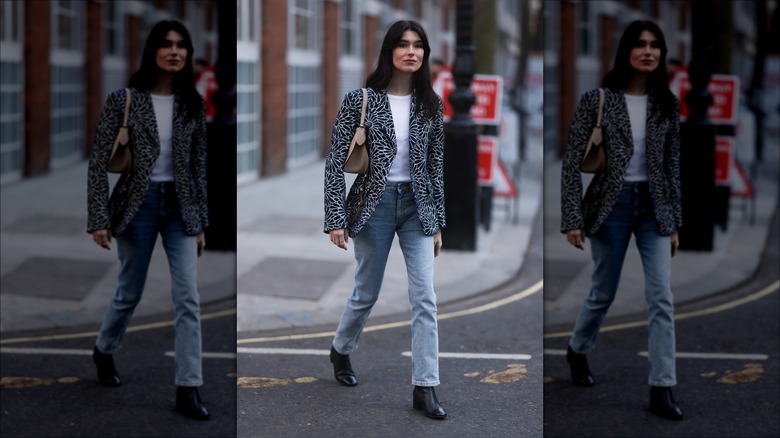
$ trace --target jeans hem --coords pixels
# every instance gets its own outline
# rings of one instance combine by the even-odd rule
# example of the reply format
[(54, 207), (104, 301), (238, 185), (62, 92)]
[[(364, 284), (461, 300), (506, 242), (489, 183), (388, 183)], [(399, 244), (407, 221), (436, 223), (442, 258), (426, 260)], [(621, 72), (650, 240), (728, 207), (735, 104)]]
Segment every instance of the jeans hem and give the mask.
[(434, 381), (430, 382), (426, 382), (416, 381), (413, 378), (412, 383), (415, 386), (428, 387), (432, 387), (439, 386), (440, 384), (439, 380)]
[(203, 385), (203, 381), (202, 380), (196, 381), (189, 381), (185, 382), (176, 380), (175, 384), (178, 386), (189, 387), (199, 387)]
[(671, 387), (676, 386), (677, 383), (675, 379), (671, 381), (649, 381), (649, 385), (651, 386), (666, 387)]

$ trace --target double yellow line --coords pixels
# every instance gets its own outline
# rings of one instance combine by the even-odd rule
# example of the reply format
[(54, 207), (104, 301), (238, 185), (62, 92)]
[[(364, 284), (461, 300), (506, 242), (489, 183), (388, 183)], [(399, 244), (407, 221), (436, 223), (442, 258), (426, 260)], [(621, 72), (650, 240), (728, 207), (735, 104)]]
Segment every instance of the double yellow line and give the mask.
[[(471, 308), (453, 312), (438, 314), (438, 320), (443, 320), (486, 312), (526, 298), (542, 290), (543, 286), (543, 280), (539, 280), (531, 286), (517, 293), (495, 301)], [(759, 291), (741, 298), (715, 306), (699, 310), (675, 315), (675, 320), (680, 320), (719, 313), (757, 300), (780, 290), (780, 280), (777, 280)], [(36, 342), (93, 337), (97, 337), (98, 331), (31, 337), (0, 339), (2, 345), (27, 342)], [(236, 344), (242, 344), (309, 339), (335, 336), (335, 331), (268, 337), (247, 338), (238, 340)], [(363, 332), (371, 332), (403, 327), (412, 324), (409, 320), (383, 324), (366, 327)], [(128, 327), (127, 332), (134, 332), (172, 326), (174, 321), (165, 321)], [(615, 331), (639, 327), (646, 325), (646, 320), (620, 324), (610, 325), (602, 327), (601, 332)], [(201, 315), (202, 321), (236, 314), (236, 309), (229, 309)], [(543, 334), (545, 339), (571, 336), (569, 331)]]

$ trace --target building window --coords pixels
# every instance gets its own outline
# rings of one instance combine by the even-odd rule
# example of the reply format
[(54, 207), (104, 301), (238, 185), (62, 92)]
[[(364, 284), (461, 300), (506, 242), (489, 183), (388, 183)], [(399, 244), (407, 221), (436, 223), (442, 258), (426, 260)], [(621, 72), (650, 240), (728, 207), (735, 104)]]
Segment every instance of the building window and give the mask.
[(300, 163), (307, 162), (316, 157), (320, 148), (320, 141), (322, 133), (321, 126), (321, 114), (322, 110), (321, 97), (322, 92), (320, 66), (301, 66), (289, 66), (288, 87), (288, 156), (289, 164), (294, 165)]
[(52, 2), (52, 6), (53, 18), (52, 25), (54, 33), (54, 43), (53, 47), (66, 50), (78, 50), (82, 48), (82, 34), (81, 17), (83, 17), (83, 4), (74, 0), (60, 0)]
[(321, 19), (320, 2), (315, 0), (290, 0), (289, 21), (288, 81), (287, 86), (288, 93), (287, 118), (287, 166), (291, 167), (308, 162), (320, 156), (322, 134), (321, 124), (322, 112), (322, 92), (320, 40), (318, 23)]
[(588, 3), (584, 1), (577, 4), (577, 39), (578, 49), (577, 54), (587, 56), (594, 55), (594, 49), (593, 47), (597, 37), (596, 32), (596, 22), (592, 17), (592, 9)]
[(122, 52), (122, 38), (123, 32), (121, 8), (122, 2), (104, 2), (104, 9), (103, 25), (104, 37), (104, 54), (111, 56), (121, 56)]
[(238, 61), (237, 67), (237, 175), (256, 175), (259, 163), (259, 152), (260, 112), (259, 108), (260, 94), (260, 89), (258, 76), (259, 66), (258, 62)]
[(317, 50), (319, 38), (317, 37), (319, 26), (317, 26), (317, 2), (314, 0), (296, 0), (290, 2), (290, 36), (289, 40), (292, 48), (304, 50)]
[(85, 14), (85, 2), (60, 0), (52, 3), (52, 19), (53, 25), (52, 34), (51, 117), (51, 166), (55, 167), (82, 159), (85, 138), (84, 113), (85, 75), (83, 47), (84, 47), (83, 18)]
[(256, 0), (237, 0), (237, 39), (240, 41), (258, 41), (257, 28), (256, 24), (259, 20), (255, 18), (258, 14), (257, 7), (258, 5)]
[(23, 162), (24, 90), (22, 33), (21, 25), (23, 4), (21, 0), (0, 1), (0, 183), (21, 179), (21, 171)]
[(357, 8), (358, 0), (344, 0), (341, 5), (341, 17), (340, 24), (342, 37), (341, 40), (341, 50), (343, 55), (348, 56), (358, 56), (360, 44), (359, 19), (359, 14)]

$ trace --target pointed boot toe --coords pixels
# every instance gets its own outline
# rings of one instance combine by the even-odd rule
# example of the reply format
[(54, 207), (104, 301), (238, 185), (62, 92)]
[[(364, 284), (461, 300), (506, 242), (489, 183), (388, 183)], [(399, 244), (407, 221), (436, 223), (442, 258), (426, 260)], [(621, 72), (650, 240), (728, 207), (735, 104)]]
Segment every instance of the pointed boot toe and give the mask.
[(176, 393), (176, 410), (181, 414), (197, 420), (208, 420), (210, 417), (210, 413), (206, 407), (202, 402), (197, 387), (192, 387), (178, 386)]
[(575, 353), (569, 346), (567, 349), (566, 359), (570, 366), (570, 372), (573, 383), (577, 386), (590, 387), (595, 385), (595, 381), (589, 368), (586, 355)]
[(447, 415), (437, 398), (434, 387), (429, 387), (415, 386), (413, 393), (413, 408), (417, 410), (422, 410), (427, 417), (435, 419), (445, 419)]
[(672, 420), (682, 420), (684, 415), (680, 407), (675, 401), (670, 387), (651, 386), (650, 393), (650, 411), (656, 415)]
[(96, 365), (98, 380), (101, 385), (111, 387), (116, 387), (121, 385), (121, 380), (115, 368), (112, 355), (103, 353), (95, 346), (93, 350), (93, 361)]
[(343, 355), (337, 352), (334, 347), (331, 347), (330, 356), (330, 360), (333, 365), (335, 379), (342, 384), (349, 387), (355, 387), (358, 383), (357, 377), (352, 369), (349, 355)]

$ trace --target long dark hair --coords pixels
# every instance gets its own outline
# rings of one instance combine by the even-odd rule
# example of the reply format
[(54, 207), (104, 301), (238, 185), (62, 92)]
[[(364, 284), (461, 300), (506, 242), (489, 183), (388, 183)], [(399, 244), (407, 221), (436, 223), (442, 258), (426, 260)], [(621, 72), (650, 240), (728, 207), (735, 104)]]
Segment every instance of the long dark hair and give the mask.
[(643, 31), (649, 31), (655, 36), (661, 51), (658, 67), (647, 76), (647, 92), (652, 95), (654, 107), (665, 115), (674, 112), (675, 98), (669, 89), (666, 64), (668, 50), (664, 36), (659, 26), (653, 22), (645, 20), (638, 20), (629, 24), (620, 39), (613, 69), (605, 75), (602, 85), (614, 91), (621, 91), (625, 89), (634, 70), (630, 63), (630, 53)]
[(184, 104), (186, 113), (189, 118), (197, 117), (201, 107), (201, 99), (195, 87), (193, 65), (193, 45), (189, 32), (181, 22), (173, 20), (165, 20), (157, 23), (151, 30), (146, 40), (140, 68), (132, 75), (129, 81), (129, 87), (142, 91), (146, 91), (152, 87), (161, 71), (156, 62), (156, 56), (158, 49), (162, 47), (168, 32), (173, 31), (179, 33), (183, 39), (182, 44), (187, 50), (184, 68), (173, 76), (173, 91), (180, 96)]
[(412, 81), (417, 103), (417, 112), (425, 119), (432, 119), (438, 110), (438, 97), (433, 90), (431, 83), (431, 76), (428, 63), (431, 50), (427, 36), (423, 28), (418, 22), (409, 20), (401, 20), (393, 23), (388, 30), (383, 41), (376, 69), (369, 75), (366, 81), (366, 87), (379, 91), (384, 90), (389, 84), (393, 74), (393, 51), (407, 30), (417, 33), (423, 45), (424, 53), (422, 65), (418, 71), (414, 73)]

